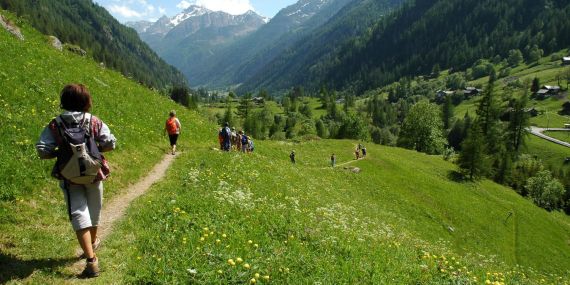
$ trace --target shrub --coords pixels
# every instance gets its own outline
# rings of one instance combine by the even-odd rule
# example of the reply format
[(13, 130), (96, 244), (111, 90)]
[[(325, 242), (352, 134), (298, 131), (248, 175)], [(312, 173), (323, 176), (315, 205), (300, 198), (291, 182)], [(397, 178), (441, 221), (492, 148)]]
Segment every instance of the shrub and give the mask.
[(528, 179), (525, 187), (528, 191), (530, 197), (535, 204), (549, 211), (559, 209), (564, 205), (563, 199), (565, 192), (563, 185), (558, 180), (554, 179), (549, 170), (544, 170), (537, 173), (537, 175)]

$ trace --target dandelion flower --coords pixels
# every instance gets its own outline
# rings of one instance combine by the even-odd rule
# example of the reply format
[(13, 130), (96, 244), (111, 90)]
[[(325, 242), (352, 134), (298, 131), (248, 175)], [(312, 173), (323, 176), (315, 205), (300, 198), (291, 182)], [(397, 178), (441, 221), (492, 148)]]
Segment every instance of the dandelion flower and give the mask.
[(239, 257), (237, 259), (236, 257), (236, 262), (239, 263), (243, 262), (243, 259)]
[(257, 248), (260, 246), (258, 244), (254, 244), (254, 247)]
[(218, 270), (217, 273), (219, 274), (223, 274), (223, 271), (222, 270)]
[(242, 266), (246, 269), (250, 269), (251, 267), (249, 263), (246, 263)]
[(264, 277), (263, 275), (263, 279), (268, 280), (270, 279), (270, 276), (269, 275), (265, 275)]
[(234, 260), (230, 258), (231, 259), (227, 259), (229, 260), (227, 261), (229, 265), (234, 266), (235, 264)]
[(210, 230), (208, 229), (210, 228), (207, 227), (203, 228), (204, 233), (205, 232), (208, 232)]
[(250, 280), (250, 284), (255, 284), (257, 282), (255, 278), (253, 278)]
[(248, 240), (248, 244), (252, 244), (254, 242), (252, 240)]
[(221, 241), (220, 239), (216, 239), (216, 243), (218, 244), (222, 242)]
[(222, 234), (222, 237), (225, 238), (228, 236), (226, 234)]
[(259, 279), (260, 278), (260, 274), (259, 273), (255, 273), (254, 275), (256, 279)]

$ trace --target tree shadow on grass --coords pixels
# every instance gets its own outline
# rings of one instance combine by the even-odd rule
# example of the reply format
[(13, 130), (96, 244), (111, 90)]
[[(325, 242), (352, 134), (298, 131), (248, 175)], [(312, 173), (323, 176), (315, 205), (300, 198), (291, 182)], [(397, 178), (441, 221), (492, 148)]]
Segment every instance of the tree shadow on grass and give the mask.
[(5, 284), (12, 280), (24, 279), (32, 275), (34, 271), (39, 270), (50, 271), (67, 264), (71, 264), (78, 259), (75, 257), (48, 259), (39, 259), (23, 260), (16, 256), (9, 254), (0, 251), (0, 284)]
[(464, 175), (457, 171), (453, 170), (452, 170), (448, 172), (447, 177), (450, 180), (459, 183), (463, 183), (468, 181), (468, 180)]

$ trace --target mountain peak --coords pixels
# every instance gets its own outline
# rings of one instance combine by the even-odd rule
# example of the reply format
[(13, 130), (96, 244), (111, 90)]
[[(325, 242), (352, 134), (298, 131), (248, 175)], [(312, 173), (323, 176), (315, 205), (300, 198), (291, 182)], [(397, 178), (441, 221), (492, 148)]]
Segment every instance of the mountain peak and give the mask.
[(196, 5), (191, 5), (182, 12), (173, 17), (170, 21), (172, 25), (176, 26), (185, 20), (191, 17), (194, 17), (203, 15), (209, 13), (213, 12), (212, 11), (204, 7)]

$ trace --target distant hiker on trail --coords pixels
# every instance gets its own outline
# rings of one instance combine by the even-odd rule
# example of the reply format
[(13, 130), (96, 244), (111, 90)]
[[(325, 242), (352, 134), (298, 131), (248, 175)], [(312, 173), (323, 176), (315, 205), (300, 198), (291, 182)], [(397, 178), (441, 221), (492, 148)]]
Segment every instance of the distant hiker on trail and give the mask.
[(237, 133), (236, 144), (236, 149), (238, 152), (241, 151), (242, 147), (242, 141), (243, 133), (241, 130)]
[(238, 142), (238, 134), (235, 127), (232, 127), (231, 136), (231, 142), (232, 148), (236, 150), (237, 151), (239, 151), (239, 148), (237, 148)]
[(249, 152), (252, 153), (253, 153), (254, 149), (254, 143), (253, 139), (250, 139), (249, 142), (249, 147), (248, 145), (249, 149)]
[(248, 151), (249, 145), (249, 139), (245, 132), (241, 131), (241, 151), (245, 153)]
[(295, 155), (295, 151), (293, 151), (295, 150), (291, 151), (290, 156), (289, 154), (290, 159), (293, 164), (296, 164)]
[(367, 153), (366, 148), (365, 146), (361, 145), (362, 156), (363, 158), (366, 157)]
[(165, 133), (167, 133), (169, 137), (171, 148), (171, 155), (175, 155), (176, 150), (176, 146), (179, 135), (180, 134), (181, 126), (180, 122), (176, 116), (176, 113), (173, 109), (169, 114), (169, 118), (166, 122), (165, 127)]
[(103, 199), (103, 181), (108, 177), (109, 173), (108, 165), (101, 152), (114, 150), (116, 140), (105, 123), (88, 112), (92, 106), (92, 99), (86, 87), (80, 84), (66, 85), (60, 94), (60, 105), (64, 112), (51, 121), (41, 134), (36, 146), (37, 153), (41, 159), (57, 159), (52, 171), (52, 176), (58, 179), (67, 205), (67, 211), (73, 228), (86, 260), (86, 266), (80, 276), (88, 278), (97, 277), (99, 273), (98, 259), (94, 251), (100, 246), (100, 240), (97, 236), (97, 231), (100, 219)]
[(221, 133), (223, 141), (222, 146), (222, 150), (226, 151), (230, 151), (231, 147), (231, 132), (228, 121), (227, 121), (221, 131)]
[(220, 128), (218, 129), (218, 133), (219, 149), (222, 150), (223, 148), (223, 141), (222, 128)]
[(330, 160), (331, 158), (331, 167), (333, 167), (334, 169), (336, 162), (336, 156), (334, 153), (332, 154)]
[(355, 158), (357, 161), (360, 157), (360, 150), (358, 146), (355, 148)]

